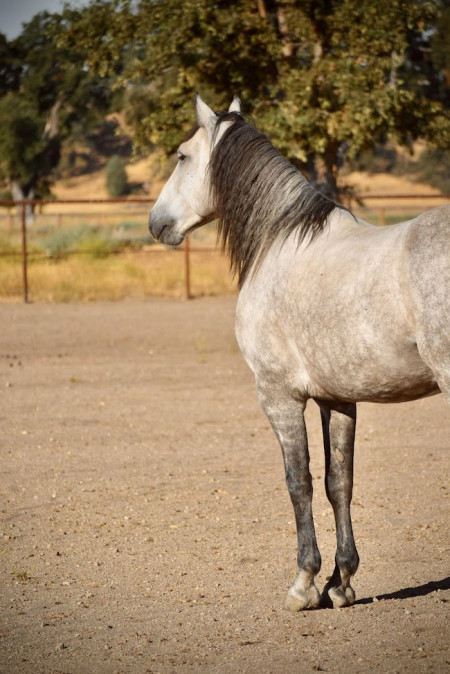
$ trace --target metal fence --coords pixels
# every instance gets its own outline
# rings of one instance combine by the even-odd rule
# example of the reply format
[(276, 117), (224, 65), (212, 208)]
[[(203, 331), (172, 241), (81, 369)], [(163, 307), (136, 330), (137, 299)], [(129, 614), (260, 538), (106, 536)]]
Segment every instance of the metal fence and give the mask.
[[(21, 237), (21, 251), (23, 300), (26, 304), (29, 299), (28, 268), (28, 234), (30, 215), (30, 208), (42, 210), (45, 205), (49, 206), (53, 209), (66, 205), (71, 205), (75, 204), (91, 206), (95, 204), (99, 205), (112, 204), (141, 204), (145, 205), (149, 208), (155, 199), (145, 198), (110, 198), (108, 199), (81, 199), (49, 201), (41, 200), (5, 201), (0, 201), (0, 207), (6, 207), (8, 210), (5, 216), (7, 219), (7, 228), (10, 233), (14, 230), (16, 217), (19, 217)], [(54, 217), (54, 226), (61, 228), (63, 218), (75, 217), (79, 220), (81, 213), (63, 213), (61, 211), (45, 215)], [(104, 219), (104, 213), (100, 212), (96, 216)], [(15, 208), (17, 213), (11, 212), (11, 208)]]
[[(141, 233), (146, 231), (146, 219), (150, 206), (155, 200), (148, 198), (118, 198), (116, 199), (81, 199), (50, 201), (36, 200), (12, 201), (0, 201), (0, 220), (7, 224), (5, 229), (8, 234), (20, 230), (21, 243), (20, 248), (22, 275), (22, 295), (24, 303), (29, 301), (28, 267), (29, 259), (28, 239), (30, 230), (29, 217), (30, 206), (39, 212), (36, 218), (45, 218), (48, 228), (61, 229), (71, 220), (78, 222), (94, 218), (102, 224), (132, 216), (139, 219), (138, 229)], [(364, 194), (348, 196), (345, 205), (356, 214), (372, 222), (376, 221), (381, 225), (413, 217), (435, 205), (447, 203), (450, 198), (449, 194)], [(187, 236), (183, 245), (185, 298), (191, 298), (190, 267), (190, 255), (193, 249)], [(117, 213), (106, 212), (106, 205), (119, 204), (128, 208)], [(81, 209), (76, 213), (62, 210), (68, 205), (89, 206), (90, 211)], [(132, 211), (128, 207), (144, 206), (146, 210)], [(73, 250), (70, 254), (76, 254), (82, 251)], [(208, 247), (202, 246), (201, 251), (207, 251)]]

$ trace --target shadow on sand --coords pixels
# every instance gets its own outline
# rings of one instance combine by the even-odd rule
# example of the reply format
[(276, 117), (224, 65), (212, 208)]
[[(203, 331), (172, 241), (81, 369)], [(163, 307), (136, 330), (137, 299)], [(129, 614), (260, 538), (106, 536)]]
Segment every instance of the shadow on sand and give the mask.
[(374, 602), (375, 600), (379, 601), (393, 599), (397, 599), (401, 600), (409, 598), (424, 596), (432, 593), (438, 590), (446, 590), (450, 589), (450, 577), (447, 577), (437, 581), (432, 581), (416, 587), (407, 587), (397, 591), (376, 596), (376, 598), (364, 598), (355, 601), (355, 605), (369, 604)]

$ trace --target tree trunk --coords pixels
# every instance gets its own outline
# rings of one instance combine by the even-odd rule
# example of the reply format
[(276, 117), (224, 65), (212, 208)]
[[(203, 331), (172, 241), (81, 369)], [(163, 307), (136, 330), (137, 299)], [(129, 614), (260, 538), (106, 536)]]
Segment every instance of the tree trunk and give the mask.
[(52, 139), (57, 137), (59, 129), (59, 119), (58, 115), (62, 102), (59, 98), (51, 109), (47, 119), (43, 134), (43, 139)]
[[(275, 3), (276, 15), (276, 19), (278, 27), (278, 31), (281, 39), (281, 47), (283, 56), (287, 58), (292, 56), (294, 52), (294, 46), (289, 33), (285, 12), (284, 8), (277, 3)], [(262, 19), (267, 20), (268, 16), (268, 12), (265, 0), (257, 0), (257, 5), (259, 14)]]
[[(12, 180), (10, 186), (13, 200), (17, 201), (21, 201), (34, 199), (35, 195), (34, 187), (22, 185), (18, 180)], [(34, 204), (25, 204), (26, 224), (32, 224), (34, 221)], [(17, 205), (18, 216), (21, 212), (21, 207)]]
[(265, 3), (265, 0), (257, 0), (258, 11), (261, 18), (266, 19), (267, 19), (267, 11)]
[(292, 41), (290, 37), (286, 18), (285, 13), (283, 8), (277, 5), (277, 15), (278, 29), (281, 37), (282, 47), (282, 52), (284, 56), (288, 58), (292, 56), (294, 51), (294, 46)]
[(324, 154), (320, 155), (316, 154), (311, 155), (308, 159), (307, 168), (310, 183), (320, 192), (328, 198), (334, 201), (338, 201), (339, 195), (337, 184), (338, 164), (338, 156), (339, 144), (336, 142), (330, 142), (326, 149)]

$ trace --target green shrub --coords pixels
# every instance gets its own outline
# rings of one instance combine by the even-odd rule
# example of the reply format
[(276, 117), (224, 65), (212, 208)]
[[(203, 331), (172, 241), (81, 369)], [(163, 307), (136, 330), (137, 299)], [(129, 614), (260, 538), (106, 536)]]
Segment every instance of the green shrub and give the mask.
[(77, 248), (77, 252), (83, 254), (92, 259), (100, 259), (107, 258), (108, 256), (121, 251), (125, 246), (124, 242), (112, 240), (110, 237), (110, 233), (106, 230), (101, 232), (90, 232), (80, 239)]
[(119, 197), (126, 193), (128, 186), (125, 165), (122, 159), (115, 154), (109, 161), (106, 168), (106, 186), (108, 193), (111, 197)]
[(43, 247), (47, 256), (52, 259), (57, 260), (65, 258), (76, 245), (79, 241), (83, 234), (83, 230), (80, 228), (76, 228), (72, 229), (57, 229), (52, 231), (48, 236), (43, 239), (42, 244)]

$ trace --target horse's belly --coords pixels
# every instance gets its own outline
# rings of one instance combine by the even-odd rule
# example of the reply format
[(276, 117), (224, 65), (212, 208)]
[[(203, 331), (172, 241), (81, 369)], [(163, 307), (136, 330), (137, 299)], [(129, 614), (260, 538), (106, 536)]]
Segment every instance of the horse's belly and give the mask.
[(367, 380), (363, 383), (347, 381), (339, 381), (339, 377), (331, 383), (327, 380), (324, 384), (312, 381), (309, 393), (310, 397), (317, 399), (356, 402), (390, 403), (395, 402), (406, 402), (437, 394), (440, 390), (435, 380), (425, 375), (413, 378), (407, 377), (394, 379), (383, 379), (371, 382)]
[(360, 401), (375, 402), (400, 402), (413, 400), (439, 393), (439, 388), (432, 372), (416, 353), (409, 358), (405, 356), (401, 359), (387, 359), (383, 362), (376, 358), (359, 362), (353, 359), (341, 360), (337, 356), (335, 361), (326, 363), (326, 357), (309, 368), (302, 364), (298, 372), (298, 382), (299, 390), (304, 390), (309, 397), (320, 399), (342, 400), (356, 402)]
[(257, 336), (247, 325), (245, 329), (237, 330), (238, 341), (244, 356), (258, 381), (271, 380), (283, 385), (298, 398), (324, 400), (383, 402), (404, 402), (439, 393), (439, 388), (432, 372), (421, 358), (414, 341), (406, 341), (393, 347), (384, 342), (382, 346), (372, 348), (353, 345), (351, 349), (341, 344), (339, 348), (331, 341), (321, 339), (319, 335), (310, 336), (306, 343), (297, 340), (272, 326), (270, 330), (258, 331)]

